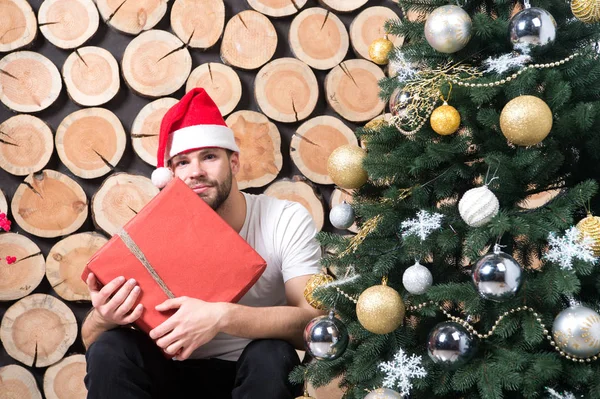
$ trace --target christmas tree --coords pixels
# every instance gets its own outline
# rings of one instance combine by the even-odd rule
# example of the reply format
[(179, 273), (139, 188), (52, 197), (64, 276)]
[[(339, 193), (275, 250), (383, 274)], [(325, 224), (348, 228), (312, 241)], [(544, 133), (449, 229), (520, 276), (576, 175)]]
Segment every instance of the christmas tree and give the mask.
[(322, 264), (336, 277), (333, 282), (323, 277), (307, 288), (308, 298), (331, 314), (311, 321), (304, 334), (307, 347), (314, 360), (293, 372), (291, 379), (321, 386), (338, 377), (347, 398), (549, 398), (573, 397), (600, 398), (600, 276), (597, 259), (600, 254), (600, 222), (596, 179), (600, 174), (600, 67), (597, 44), (600, 37), (600, 4), (594, 0), (538, 0), (534, 4), (475, 0), (454, 6), (441, 1), (399, 0), (407, 19), (387, 22), (388, 34), (405, 36), (405, 45), (389, 52), (391, 77), (380, 82), (381, 96), (390, 102), (391, 117), (356, 131), (366, 149), (341, 147), (329, 158), (329, 174), (340, 188), (353, 191), (353, 205), (343, 204), (331, 211), (332, 224), (342, 229), (356, 221), (359, 229), (355, 237), (321, 232), (320, 239), (327, 252)]

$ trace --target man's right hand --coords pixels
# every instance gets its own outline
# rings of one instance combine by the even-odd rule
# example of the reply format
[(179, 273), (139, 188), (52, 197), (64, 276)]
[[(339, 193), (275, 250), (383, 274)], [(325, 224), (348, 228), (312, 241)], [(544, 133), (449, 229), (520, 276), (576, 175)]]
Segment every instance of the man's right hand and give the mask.
[(102, 288), (100, 284), (93, 273), (89, 273), (86, 282), (90, 292), (91, 300), (94, 310), (95, 321), (98, 326), (106, 330), (122, 325), (130, 324), (137, 320), (142, 314), (143, 308), (142, 304), (133, 307), (141, 291), (135, 280), (131, 278), (128, 282), (124, 277), (118, 277), (111, 281)]

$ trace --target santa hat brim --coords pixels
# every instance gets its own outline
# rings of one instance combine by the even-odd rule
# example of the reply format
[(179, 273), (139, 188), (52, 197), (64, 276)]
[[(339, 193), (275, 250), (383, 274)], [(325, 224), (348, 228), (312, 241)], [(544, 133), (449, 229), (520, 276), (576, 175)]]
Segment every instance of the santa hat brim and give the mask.
[(165, 163), (176, 155), (193, 149), (197, 149), (209, 147), (217, 147), (237, 152), (241, 151), (236, 143), (233, 131), (229, 127), (220, 125), (196, 125), (187, 127), (174, 131), (170, 138), (165, 155)]

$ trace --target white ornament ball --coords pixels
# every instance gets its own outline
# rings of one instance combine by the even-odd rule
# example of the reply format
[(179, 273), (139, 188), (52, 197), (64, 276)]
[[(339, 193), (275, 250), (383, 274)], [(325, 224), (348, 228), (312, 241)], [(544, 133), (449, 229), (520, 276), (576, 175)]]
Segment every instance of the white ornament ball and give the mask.
[(471, 38), (472, 22), (469, 14), (460, 7), (455, 5), (447, 5), (436, 8), (428, 17), (425, 26), (425, 37), (429, 44), (436, 50), (443, 53), (454, 53), (464, 48)]
[(379, 388), (372, 391), (363, 398), (366, 399), (402, 399), (402, 396), (397, 392), (387, 388)]
[(497, 198), (489, 189), (486, 185), (468, 190), (463, 196), (459, 202), (458, 206), (460, 215), (467, 224), (472, 227), (479, 227), (484, 225), (497, 215), (499, 208), (499, 202)]
[(351, 205), (344, 201), (340, 204), (333, 207), (330, 212), (329, 217), (331, 224), (337, 229), (346, 229), (353, 225), (355, 220), (355, 215)]
[(402, 281), (405, 288), (408, 292), (415, 295), (419, 295), (423, 294), (431, 287), (433, 280), (432, 274), (427, 267), (424, 266), (417, 262), (415, 264), (406, 269), (403, 274)]
[(553, 324), (553, 338), (559, 348), (569, 355), (580, 358), (584, 358), (594, 356), (600, 354), (600, 315), (593, 310), (584, 306), (578, 305), (569, 307), (558, 314)]

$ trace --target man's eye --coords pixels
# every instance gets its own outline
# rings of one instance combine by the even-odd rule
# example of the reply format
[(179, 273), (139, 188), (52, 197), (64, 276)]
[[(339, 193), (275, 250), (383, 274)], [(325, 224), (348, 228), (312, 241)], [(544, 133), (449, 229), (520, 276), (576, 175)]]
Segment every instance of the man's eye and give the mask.
[(215, 155), (213, 154), (209, 154), (205, 156), (205, 159), (214, 159), (215, 157)]
[(182, 161), (178, 161), (175, 163), (175, 167), (179, 167), (184, 165), (187, 164), (187, 161), (181, 160)]

